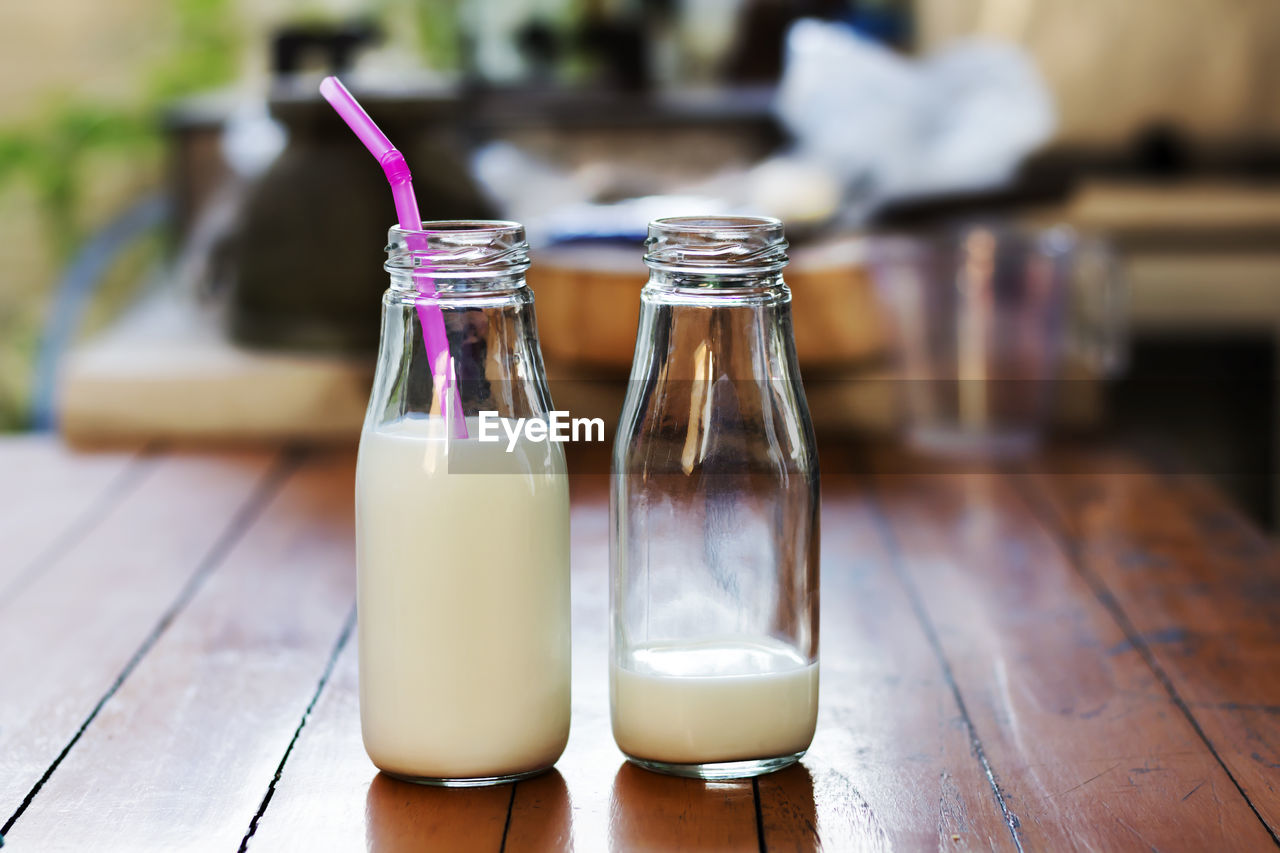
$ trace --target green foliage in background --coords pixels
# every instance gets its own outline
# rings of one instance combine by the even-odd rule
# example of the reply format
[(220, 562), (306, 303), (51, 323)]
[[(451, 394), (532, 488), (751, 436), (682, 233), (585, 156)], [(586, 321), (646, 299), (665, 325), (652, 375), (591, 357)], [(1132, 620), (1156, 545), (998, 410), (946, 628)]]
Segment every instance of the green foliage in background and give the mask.
[[(176, 30), (169, 49), (153, 67), (145, 68), (135, 101), (114, 104), (76, 94), (49, 94), (38, 112), (0, 128), (0, 192), (21, 186), (33, 199), (47, 256), (60, 265), (65, 264), (97, 223), (90, 221), (94, 184), (100, 170), (145, 181), (155, 181), (162, 150), (158, 118), (163, 106), (176, 97), (232, 81), (239, 70), (242, 38), (235, 24), (233, 0), (173, 0), (170, 6)], [(9, 293), (9, 300), (0, 300), (0, 430), (19, 428), (25, 423), (28, 379), (39, 337), (44, 290)], [(150, 240), (128, 253), (103, 282), (103, 300), (117, 307), (130, 293), (139, 274), (158, 255), (159, 240)]]
[(153, 110), (173, 99), (203, 89), (230, 82), (236, 75), (240, 61), (241, 35), (235, 23), (231, 0), (178, 0), (173, 4), (177, 14), (177, 37), (174, 50), (149, 76), (148, 106)]
[(34, 190), (46, 237), (56, 258), (64, 260), (85, 237), (80, 214), (83, 191), (83, 165), (87, 157), (96, 152), (113, 150), (135, 156), (155, 147), (151, 124), (140, 115), (73, 99), (63, 99), (53, 103), (41, 117), (28, 124), (0, 131), (0, 190), (11, 180), (26, 180)]
[(459, 9), (462, 0), (368, 0), (368, 11), (371, 19), (381, 24), (387, 41), (402, 43), (416, 53), (426, 67), (443, 72), (457, 71), (462, 63)]
[[(22, 189), (22, 197), (33, 198), (45, 257), (63, 267), (103, 217), (102, 190), (125, 180), (125, 187), (153, 184), (159, 180), (163, 151), (160, 115), (177, 98), (233, 82), (241, 69), (247, 37), (234, 0), (169, 0), (164, 12), (172, 27), (163, 56), (142, 70), (132, 98), (110, 102), (75, 94), (47, 93), (38, 112), (0, 126), (0, 192)], [(39, 333), (46, 288), (25, 286), (0, 295), (0, 431), (25, 424), (27, 385)], [(429, 67), (445, 71), (459, 68), (459, 0), (365, 0), (368, 14), (411, 51), (415, 49)], [(159, 255), (161, 242), (157, 237), (127, 253), (102, 282), (95, 300), (97, 317), (113, 312), (128, 299), (142, 273)], [(294, 20), (307, 18), (304, 0), (293, 8)], [(331, 19), (317, 3), (315, 17)]]
[(146, 74), (145, 88), (138, 103), (105, 104), (75, 96), (55, 97), (41, 114), (0, 130), (0, 191), (14, 181), (25, 180), (35, 193), (47, 241), (56, 258), (64, 261), (83, 239), (86, 225), (82, 220), (85, 161), (99, 152), (117, 152), (135, 160), (153, 162), (159, 153), (157, 116), (162, 106), (174, 97), (228, 82), (234, 77), (239, 61), (239, 36), (233, 23), (231, 0), (177, 0), (171, 5), (176, 16), (177, 37), (168, 56)]
[(418, 0), (412, 4), (419, 48), (427, 61), (434, 68), (452, 70), (459, 68), (461, 61), (458, 14), (458, 3), (454, 0)]
[[(163, 60), (145, 72), (139, 99), (135, 103), (105, 104), (73, 96), (56, 97), (42, 113), (14, 125), (0, 127), (0, 192), (13, 181), (26, 181), (36, 194), (47, 240), (56, 259), (65, 260), (85, 238), (82, 204), (85, 159), (100, 152), (119, 152), (134, 162), (155, 163), (160, 153), (158, 116), (165, 105), (182, 96), (232, 82), (239, 68), (244, 38), (236, 19), (233, 0), (172, 0), (177, 35)], [(373, 16), (385, 21), (402, 13), (412, 25), (418, 49), (429, 65), (438, 69), (456, 69), (460, 63), (457, 0), (371, 0)]]

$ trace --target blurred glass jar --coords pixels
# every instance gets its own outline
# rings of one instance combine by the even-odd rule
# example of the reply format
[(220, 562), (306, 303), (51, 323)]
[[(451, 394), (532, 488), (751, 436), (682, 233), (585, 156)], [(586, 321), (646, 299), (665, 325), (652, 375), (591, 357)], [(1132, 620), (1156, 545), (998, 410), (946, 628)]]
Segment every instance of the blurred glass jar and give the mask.
[(710, 779), (752, 776), (796, 762), (810, 744), (816, 721), (818, 685), (819, 481), (815, 439), (797, 365), (790, 316), (790, 293), (780, 274), (788, 260), (781, 222), (769, 218), (667, 218), (650, 224), (645, 260), (652, 274), (645, 288), (631, 378), (614, 449), (611, 512), (611, 705), (614, 738), (630, 760), (652, 770)]
[(908, 440), (916, 449), (952, 456), (1006, 457), (1022, 455), (1035, 449), (1065, 381), (1093, 381), (1118, 374), (1125, 362), (1125, 293), (1111, 246), (1099, 237), (1082, 237), (1066, 227), (1039, 229), (999, 225), (972, 225), (929, 237), (883, 237), (872, 241), (870, 258), (879, 297), (894, 328), (891, 333)]

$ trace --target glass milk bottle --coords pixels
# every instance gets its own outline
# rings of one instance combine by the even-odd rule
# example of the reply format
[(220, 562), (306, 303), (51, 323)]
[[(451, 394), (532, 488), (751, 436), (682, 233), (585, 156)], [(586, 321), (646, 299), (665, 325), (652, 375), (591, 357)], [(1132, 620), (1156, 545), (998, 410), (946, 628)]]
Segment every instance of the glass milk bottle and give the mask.
[[(481, 418), (492, 418), (491, 428), (518, 418), (546, 418), (551, 406), (536, 330), (532, 295), (523, 278), (529, 259), (523, 228), (514, 222), (425, 222), (422, 232), (391, 229), (386, 267), (392, 280), (383, 300), (382, 338), (374, 385), (361, 439), (356, 482), (360, 704), (364, 747), (379, 769), (406, 780), (441, 785), (481, 785), (519, 779), (551, 767), (566, 745), (570, 716), (570, 625), (568, 492), (564, 456), (559, 444), (521, 439), (510, 448), (502, 429), (487, 429), (491, 441), (482, 441)], [(440, 351), (435, 364), (427, 357), (428, 346)]]
[(644, 291), (631, 379), (614, 447), (611, 504), (611, 709), (614, 740), (631, 761), (650, 769), (709, 780), (758, 775), (796, 762), (812, 742), (817, 710), (819, 487), (815, 441), (796, 360), (790, 316), (790, 293), (780, 274), (788, 260), (781, 222), (770, 218), (666, 218), (650, 224), (645, 260), (652, 274)]

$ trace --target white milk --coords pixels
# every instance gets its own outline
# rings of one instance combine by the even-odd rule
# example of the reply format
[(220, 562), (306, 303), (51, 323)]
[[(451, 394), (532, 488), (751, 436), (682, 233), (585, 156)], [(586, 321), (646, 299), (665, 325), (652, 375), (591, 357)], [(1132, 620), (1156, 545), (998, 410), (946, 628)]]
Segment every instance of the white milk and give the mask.
[(559, 446), (523, 441), (507, 454), (506, 443), (477, 443), (474, 419), (469, 425), (470, 439), (444, 441), (440, 420), (419, 418), (367, 431), (361, 441), (356, 482), (360, 702), (363, 739), (368, 754), (378, 768), (404, 776), (454, 779), (509, 775), (548, 767), (559, 757), (567, 741), (570, 716), (570, 628), (568, 483)]
[(818, 664), (807, 662), (790, 647), (767, 638), (725, 638), (694, 644), (656, 644), (634, 648), (630, 663), (611, 667), (612, 723), (614, 737), (622, 752), (637, 758), (676, 764), (702, 764), (787, 756), (805, 751), (811, 742), (816, 724), (818, 690)]

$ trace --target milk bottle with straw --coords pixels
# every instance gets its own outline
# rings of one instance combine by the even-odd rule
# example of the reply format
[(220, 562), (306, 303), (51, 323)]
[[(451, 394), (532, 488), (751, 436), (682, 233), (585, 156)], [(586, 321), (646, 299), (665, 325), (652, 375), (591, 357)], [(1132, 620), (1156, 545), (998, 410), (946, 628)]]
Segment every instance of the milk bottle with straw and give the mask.
[(552, 409), (536, 332), (532, 294), (523, 280), (529, 257), (522, 226), (511, 222), (466, 221), (420, 223), (405, 161), (335, 78), (327, 78), (321, 90), (379, 161), (392, 185), (400, 225), (390, 230), (387, 249), (390, 286), (383, 300), (382, 343), (360, 447), (356, 486), (360, 699), (363, 742), (375, 766), (397, 777), (430, 784), (467, 786), (505, 782), (546, 770), (558, 759), (568, 738), (570, 706), (568, 495), (563, 451), (553, 442), (481, 442), (478, 414), (495, 411), (500, 419), (545, 418)]

